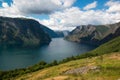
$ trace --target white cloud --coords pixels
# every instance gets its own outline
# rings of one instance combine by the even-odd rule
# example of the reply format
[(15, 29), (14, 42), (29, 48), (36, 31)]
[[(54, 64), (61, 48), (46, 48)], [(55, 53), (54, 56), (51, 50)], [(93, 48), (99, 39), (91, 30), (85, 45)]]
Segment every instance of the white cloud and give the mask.
[(73, 5), (72, 4), (76, 1), (74, 0), (30, 0), (32, 1), (28, 0), (22, 0), (24, 1), (18, 0), (13, 0), (13, 5), (15, 5), (18, 9), (20, 12), (26, 13), (29, 14), (27, 13), (31, 14), (35, 14), (48, 13), (55, 12), (53, 11), (64, 9), (69, 7)]
[(115, 1), (109, 0), (111, 1), (108, 1), (105, 5), (109, 7), (107, 11), (108, 12), (120, 12), (120, 1)]
[[(35, 0), (31, 0), (31, 2), (28, 0), (20, 1), (22, 0), (13, 0), (13, 2), (9, 7), (8, 4), (4, 4), (3, 8), (0, 8), (0, 16), (18, 17), (26, 17), (23, 15), (28, 14), (39, 14), (53, 12), (55, 13), (51, 13), (49, 16), (49, 19), (46, 19), (42, 20), (36, 19), (37, 20), (41, 23), (47, 26), (52, 29), (57, 30), (71, 30), (75, 28), (75, 27), (80, 25), (95, 24), (107, 24), (114, 23), (120, 21), (120, 11), (119, 7), (120, 3), (119, 1), (109, 1), (104, 5), (108, 6), (108, 9), (103, 8), (103, 10), (92, 10), (93, 7), (94, 9), (97, 5), (97, 3), (96, 1), (84, 7), (84, 10), (81, 9), (77, 7), (71, 7), (75, 0)], [(55, 10), (57, 12), (54, 12)], [(36, 18), (32, 18), (34, 19)]]
[(48, 17), (50, 17), (50, 19), (39, 21), (42, 23), (47, 26), (48, 26), (53, 29), (57, 30), (61, 30), (61, 29), (63, 30), (68, 29), (70, 30), (76, 27), (77, 26), (81, 25), (94, 24), (96, 25), (101, 24), (108, 24), (115, 23), (120, 21), (120, 8), (119, 10), (120, 1), (109, 1), (104, 5), (108, 6), (108, 9), (103, 8), (103, 10), (90, 10), (88, 9), (95, 8), (97, 6), (97, 2), (96, 1), (92, 3), (92, 5), (90, 4), (84, 7), (85, 10), (86, 8), (85, 12), (84, 10), (79, 10), (81, 9), (77, 7), (73, 7), (65, 10), (61, 12), (57, 12), (53, 14), (52, 14)]
[(76, 0), (30, 0), (32, 1), (28, 0), (22, 0), (24, 1), (18, 0), (13, 0), (13, 4), (12, 2), (10, 6), (9, 7), (8, 3), (1, 1), (2, 3), (2, 8), (0, 8), (0, 16), (19, 16), (31, 14), (43, 14), (50, 13), (52, 12), (61, 10), (71, 7), (72, 5)]
[(72, 4), (76, 1), (74, 0), (30, 0), (32, 1), (28, 0), (22, 0), (24, 1), (18, 0), (13, 0), (13, 4), (12, 2), (10, 6), (9, 7), (8, 3), (1, 1), (2, 3), (2, 8), (0, 8), (0, 16), (13, 16), (13, 17), (17, 16), (21, 16), (31, 14), (44, 14), (49, 13), (60, 10), (65, 9), (72, 6)]
[(2, 7), (6, 8), (9, 7), (8, 3), (4, 2), (2, 3)]
[(87, 5), (82, 9), (87, 10), (88, 10), (96, 7), (97, 5), (97, 1), (94, 1), (94, 2)]
[[(23, 16), (21, 12), (16, 8), (17, 7), (13, 5), (9, 6), (6, 2), (7, 5), (4, 4), (2, 9), (1, 7), (0, 10), (0, 16), (13, 17), (22, 17)], [(2, 4), (3, 4), (3, 3), (2, 2)]]
[(69, 29), (69, 30), (73, 29), (77, 26), (81, 25), (94, 24), (96, 25), (101, 24), (107, 24), (114, 23), (120, 21), (120, 13), (116, 12), (118, 13), (110, 13), (105, 11), (99, 10), (91, 10), (83, 11), (76, 7), (72, 7), (72, 8), (67, 9), (61, 12), (57, 12), (53, 14), (50, 15), (50, 19), (48, 20), (44, 20), (40, 21), (41, 23), (47, 26), (48, 26), (53, 29), (58, 30), (64, 30)]

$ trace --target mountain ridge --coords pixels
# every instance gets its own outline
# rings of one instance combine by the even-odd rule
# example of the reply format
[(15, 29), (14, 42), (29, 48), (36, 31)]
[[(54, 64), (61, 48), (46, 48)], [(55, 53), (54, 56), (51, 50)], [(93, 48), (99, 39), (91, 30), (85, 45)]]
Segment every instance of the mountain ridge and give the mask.
[[(91, 80), (95, 79), (98, 80), (98, 79), (102, 80), (106, 79), (111, 80), (116, 80), (120, 78), (119, 74), (120, 72), (120, 41), (120, 37), (118, 37), (102, 45), (96, 49), (87, 53), (81, 55), (75, 56), (70, 57), (63, 60), (61, 64), (61, 62), (54, 61), (53, 63), (47, 64), (45, 62), (41, 62), (31, 67), (19, 70), (10, 71), (6, 72), (1, 72), (0, 76), (1, 76), (0, 78), (3, 79), (19, 80), (23, 79), (28, 80), (30, 79), (35, 80), (53, 80), (58, 80), (60, 77), (60, 80), (64, 80), (68, 79), (68, 80), (72, 79), (75, 80), (76, 78), (82, 80), (80, 79)], [(64, 79), (61, 79), (61, 75), (63, 77)], [(67, 76), (67, 78), (65, 77), (63, 76)], [(51, 66), (48, 66), (49, 65)]]
[(100, 45), (118, 36), (120, 36), (120, 22), (118, 23), (106, 25), (84, 25), (76, 27), (73, 31), (71, 31), (67, 37), (65, 39), (72, 41), (84, 43), (95, 45)]
[(22, 18), (14, 18), (4, 17), (0, 17), (0, 42), (2, 46), (11, 46), (15, 47), (13, 46), (28, 47), (35, 47), (45, 45), (50, 43), (51, 39), (47, 33), (45, 33), (45, 31), (40, 27), (44, 25), (42, 25), (38, 22), (32, 19)]

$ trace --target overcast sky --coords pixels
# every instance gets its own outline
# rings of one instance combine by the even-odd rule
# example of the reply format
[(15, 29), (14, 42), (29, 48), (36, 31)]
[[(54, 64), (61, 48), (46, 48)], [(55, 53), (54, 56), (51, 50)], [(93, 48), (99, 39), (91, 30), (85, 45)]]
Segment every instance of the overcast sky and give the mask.
[(108, 24), (115, 23), (120, 21), (120, 0), (0, 0), (0, 16), (15, 17), (24, 17), (31, 18), (35, 19), (41, 23), (54, 30), (71, 30), (75, 28), (75, 27), (80, 25), (95, 24)]

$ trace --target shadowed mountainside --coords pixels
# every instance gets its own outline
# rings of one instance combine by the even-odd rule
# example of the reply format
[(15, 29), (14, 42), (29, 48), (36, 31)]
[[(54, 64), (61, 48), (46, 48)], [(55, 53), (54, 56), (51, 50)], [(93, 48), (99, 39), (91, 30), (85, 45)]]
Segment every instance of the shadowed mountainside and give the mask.
[(40, 23), (32, 19), (20, 18), (12, 18), (4, 17), (0, 17), (0, 45), (5, 46), (13, 46), (28, 47), (35, 47), (43, 45), (48, 44), (50, 43), (51, 39), (47, 33), (45, 33), (45, 31), (40, 27), (44, 27), (43, 25), (39, 24)]
[[(71, 80), (73, 77), (73, 80), (76, 80), (76, 77), (79, 80), (83, 79), (86, 80), (94, 80), (92, 79), (99, 80), (116, 80), (120, 78), (120, 74), (119, 76), (120, 70), (120, 37), (118, 37), (102, 45), (96, 49), (87, 53), (76, 56), (69, 57), (59, 62), (55, 61), (54, 61), (51, 63), (46, 63), (43, 61), (33, 66), (22, 69), (18, 69), (9, 71), (0, 71), (0, 79), (3, 80), (31, 80), (29, 79), (36, 80), (46, 80), (44, 79), (52, 80), (55, 78), (54, 80), (58, 80), (58, 78), (60, 78), (60, 76), (67, 76), (67, 79), (69, 80)], [(59, 79), (62, 80), (66, 80), (66, 79)], [(82, 73), (81, 71), (82, 69)], [(57, 78), (55, 77), (59, 77)]]
[(95, 45), (99, 45), (104, 43), (118, 36), (120, 36), (120, 22), (118, 23), (106, 25), (85, 25), (79, 26), (76, 28), (71, 32), (70, 33), (66, 38), (68, 40), (78, 42), (90, 44)]

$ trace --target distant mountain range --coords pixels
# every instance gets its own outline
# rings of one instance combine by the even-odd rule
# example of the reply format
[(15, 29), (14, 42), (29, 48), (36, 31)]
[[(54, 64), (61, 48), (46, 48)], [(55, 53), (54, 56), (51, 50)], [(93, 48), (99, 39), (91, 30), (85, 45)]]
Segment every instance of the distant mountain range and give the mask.
[(15, 46), (13, 45), (24, 47), (32, 47), (39, 46), (47, 44), (49, 44), (51, 40), (51, 38), (61, 37), (65, 37), (65, 39), (72, 41), (83, 43), (85, 43), (95, 45), (100, 45), (116, 37), (120, 36), (120, 21), (119, 23), (104, 25), (82, 25), (77, 27), (72, 31), (71, 32), (67, 31), (54, 31), (43, 25), (36, 21), (32, 19), (20, 18), (16, 18), (0, 17), (0, 45), (5, 46)]
[(42, 25), (41, 28), (48, 34), (50, 34), (48, 35), (52, 38), (55, 38), (64, 37), (68, 35), (69, 31), (67, 30), (59, 31), (53, 30), (41, 24)]
[(20, 18), (12, 18), (4, 17), (0, 17), (0, 45), (5, 46), (13, 46), (28, 47), (35, 47), (47, 44), (49, 44), (51, 40), (50, 36), (43, 30), (43, 28), (47, 28), (46, 27), (42, 25), (38, 22), (32, 19)]
[(69, 31), (68, 30), (64, 30), (62, 31), (55, 31), (55, 32), (58, 36), (59, 37), (66, 37), (69, 33)]
[(56, 32), (43, 25), (40, 27), (48, 34), (50, 34), (48, 35), (52, 38), (60, 37)]
[(64, 37), (68, 35), (69, 31), (68, 30), (58, 31), (51, 30), (51, 29), (45, 26), (41, 26), (42, 29), (48, 34), (50, 34), (48, 35), (52, 38), (55, 38)]
[(72, 30), (66, 38), (68, 40), (77, 42), (90, 44), (95, 45), (100, 45), (118, 36), (120, 36), (120, 21), (119, 23), (104, 25), (83, 25), (76, 27), (73, 31)]

